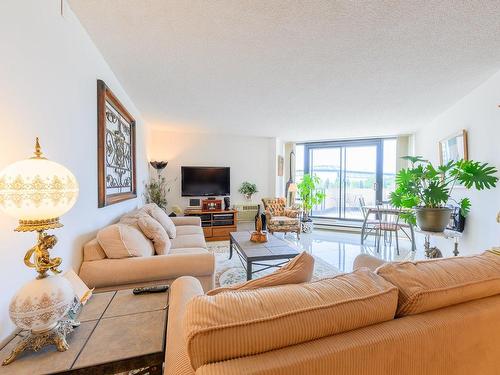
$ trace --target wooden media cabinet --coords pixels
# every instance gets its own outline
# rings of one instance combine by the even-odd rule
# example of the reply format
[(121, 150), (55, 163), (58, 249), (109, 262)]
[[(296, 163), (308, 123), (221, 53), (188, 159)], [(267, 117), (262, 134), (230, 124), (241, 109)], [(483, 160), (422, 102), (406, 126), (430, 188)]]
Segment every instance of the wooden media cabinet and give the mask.
[(205, 239), (208, 241), (216, 241), (229, 240), (229, 236), (230, 232), (237, 232), (237, 218), (238, 210), (185, 210), (185, 216), (193, 216), (200, 217)]

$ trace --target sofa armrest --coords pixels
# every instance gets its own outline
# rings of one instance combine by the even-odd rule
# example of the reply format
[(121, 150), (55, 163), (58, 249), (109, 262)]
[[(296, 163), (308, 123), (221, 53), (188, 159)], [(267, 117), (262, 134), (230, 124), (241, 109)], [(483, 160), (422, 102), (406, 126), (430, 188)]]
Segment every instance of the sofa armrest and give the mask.
[(204, 294), (200, 282), (195, 278), (188, 276), (184, 276), (175, 280), (171, 285), (169, 297), (169, 313), (170, 319), (168, 319), (166, 350), (164, 375), (194, 375), (195, 373), (190, 363), (187, 351), (187, 344), (184, 336), (184, 332), (182, 324), (187, 302), (195, 296)]
[(171, 217), (172, 221), (173, 221), (174, 225), (179, 226), (188, 225), (192, 225), (201, 226), (201, 220), (199, 217), (193, 216), (183, 216), (179, 217)]
[(353, 263), (353, 270), (360, 269), (358, 268), (364, 267), (368, 268), (372, 271), (374, 271), (380, 266), (387, 263), (387, 262), (379, 258), (366, 254), (359, 254), (355, 259)]

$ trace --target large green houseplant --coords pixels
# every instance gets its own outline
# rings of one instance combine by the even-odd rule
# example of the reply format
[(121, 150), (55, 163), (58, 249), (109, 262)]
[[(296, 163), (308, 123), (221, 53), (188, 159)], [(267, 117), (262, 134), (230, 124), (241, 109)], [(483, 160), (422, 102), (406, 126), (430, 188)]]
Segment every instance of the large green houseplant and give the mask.
[(311, 221), (310, 216), (313, 207), (320, 204), (324, 201), (325, 197), (325, 193), (319, 189), (320, 182), (321, 182), (319, 177), (315, 175), (305, 174), (302, 179), (300, 183), (297, 184), (297, 190), (300, 198), (302, 202), (303, 212), (303, 216), (302, 220), (306, 222)]
[(238, 191), (240, 193), (244, 195), (247, 200), (251, 200), (253, 194), (257, 193), (258, 192), (256, 184), (246, 181), (244, 181), (241, 185)]
[[(497, 170), (494, 166), (470, 160), (451, 161), (444, 165), (434, 166), (427, 160), (420, 156), (406, 156), (402, 159), (410, 161), (410, 167), (402, 169), (396, 174), (396, 189), (391, 195), (391, 204), (396, 207), (409, 209), (402, 216), (405, 221), (412, 224), (417, 224), (421, 229), (436, 232), (440, 232), (445, 229), (450, 219), (451, 209), (445, 206), (454, 201), (451, 194), (458, 183), (468, 189), (473, 188), (480, 190), (494, 188), (498, 181)], [(471, 203), (469, 198), (463, 198), (458, 202), (462, 215), (466, 216), (470, 211)]]

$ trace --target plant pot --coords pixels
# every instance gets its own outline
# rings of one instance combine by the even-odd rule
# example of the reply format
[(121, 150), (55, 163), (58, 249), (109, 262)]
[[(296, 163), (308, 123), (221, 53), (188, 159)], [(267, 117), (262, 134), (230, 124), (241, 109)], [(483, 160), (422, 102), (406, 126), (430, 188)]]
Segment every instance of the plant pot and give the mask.
[(301, 232), (306, 233), (312, 233), (314, 226), (313, 222), (310, 218), (308, 221), (301, 221)]
[(251, 201), (252, 197), (253, 194), (244, 194), (244, 196), (247, 201)]
[(422, 230), (432, 232), (443, 232), (449, 223), (452, 211), (451, 209), (446, 207), (440, 208), (435, 208), (419, 207), (415, 209), (416, 213), (416, 219), (418, 227)]

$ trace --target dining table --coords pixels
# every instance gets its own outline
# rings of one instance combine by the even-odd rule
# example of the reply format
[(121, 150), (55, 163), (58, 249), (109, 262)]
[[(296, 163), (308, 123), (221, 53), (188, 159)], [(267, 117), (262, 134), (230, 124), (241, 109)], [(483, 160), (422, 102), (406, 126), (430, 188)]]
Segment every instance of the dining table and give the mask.
[[(365, 215), (361, 230), (361, 244), (364, 244), (365, 234), (367, 229), (369, 224), (370, 224), (369, 219), (370, 215), (376, 215), (376, 216), (385, 214), (390, 215), (400, 215), (403, 213), (408, 211), (407, 209), (392, 207), (394, 206), (378, 205), (364, 205), (363, 208), (363, 212), (365, 212)], [(412, 251), (416, 251), (415, 232), (413, 224), (401, 223), (397, 225), (399, 225), (412, 244)], [(409, 234), (402, 228), (408, 228), (410, 233)], [(377, 223), (381, 222), (377, 219)]]

